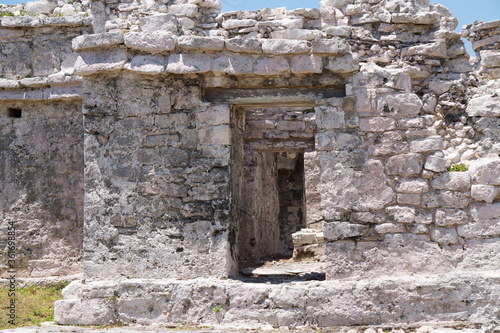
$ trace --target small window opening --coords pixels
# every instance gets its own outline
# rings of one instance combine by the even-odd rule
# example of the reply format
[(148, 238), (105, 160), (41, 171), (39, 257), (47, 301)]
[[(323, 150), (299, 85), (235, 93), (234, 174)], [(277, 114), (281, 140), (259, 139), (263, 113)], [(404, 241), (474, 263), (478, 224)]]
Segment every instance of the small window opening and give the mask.
[(18, 108), (8, 108), (8, 117), (11, 118), (21, 118), (22, 116), (22, 110)]

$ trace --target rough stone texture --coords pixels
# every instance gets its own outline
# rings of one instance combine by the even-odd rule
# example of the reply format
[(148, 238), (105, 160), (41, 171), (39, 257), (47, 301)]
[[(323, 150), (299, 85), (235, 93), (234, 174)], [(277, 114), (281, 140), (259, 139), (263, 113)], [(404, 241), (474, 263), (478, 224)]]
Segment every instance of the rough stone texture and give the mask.
[[(14, 226), (16, 235), (17, 259), (16, 268), (18, 277), (64, 276), (82, 272), (82, 249), (83, 233), (74, 231), (83, 229), (83, 132), (79, 102), (2, 102), (0, 108), (0, 180), (3, 188), (0, 193), (1, 235), (1, 263), (0, 270), (2, 277), (8, 276), (8, 253), (7, 249), (8, 227)], [(6, 116), (13, 107), (23, 112), (21, 118), (11, 118)]]
[[(15, 170), (5, 166), (7, 182), (1, 195), (10, 207), (1, 219), (4, 226), (12, 214), (49, 235), (31, 248), (38, 258), (32, 259), (23, 233), (21, 275), (56, 275), (81, 266), (78, 255), (84, 252), (85, 283), (67, 290), (56, 310), (56, 319), (66, 323), (138, 323), (263, 322), (273, 327), (309, 324), (324, 326), (386, 322), (441, 320), (490, 322), (499, 319), (492, 301), (498, 293), (495, 273), (500, 266), (498, 207), (500, 133), (499, 110), (498, 22), (476, 23), (463, 29), (480, 56), (473, 66), (455, 29), (457, 22), (445, 7), (422, 0), (323, 0), (319, 9), (274, 9), (221, 13), (218, 0), (40, 2), (5, 8), (15, 15), (0, 17), (0, 98), (3, 104), (0, 148), (9, 163), (23, 163)], [(303, 228), (324, 232), (325, 242), (317, 242), (310, 258), (326, 270), (326, 279), (337, 281), (248, 285), (222, 279), (238, 277), (240, 269), (293, 255), (293, 234)], [(60, 112), (34, 128), (22, 127), (26, 105), (40, 105), (40, 118), (55, 104)], [(42, 150), (52, 143), (79, 143), (85, 150), (85, 166), (73, 163), (80, 155), (64, 149)], [(84, 139), (76, 126), (76, 112), (67, 118), (67, 106), (83, 109)], [(159, 279), (146, 287), (128, 285), (132, 278)], [(468, 172), (448, 172), (448, 167), (464, 164)], [(68, 240), (71, 225), (73, 242), (85, 236), (83, 248)], [(22, 16), (20, 10), (44, 12), (37, 16)], [(50, 176), (35, 179), (36, 167)], [(76, 172), (85, 173), (85, 183), (74, 179)], [(420, 277), (433, 283), (417, 288)], [(16, 145), (32, 135), (27, 147)], [(84, 190), (83, 226), (80, 200)], [(323, 294), (340, 302), (326, 303)], [(490, 278), (472, 280), (473, 274)], [(453, 277), (441, 278), (449, 272), (457, 272)], [(298, 278), (314, 278), (316, 273)]]

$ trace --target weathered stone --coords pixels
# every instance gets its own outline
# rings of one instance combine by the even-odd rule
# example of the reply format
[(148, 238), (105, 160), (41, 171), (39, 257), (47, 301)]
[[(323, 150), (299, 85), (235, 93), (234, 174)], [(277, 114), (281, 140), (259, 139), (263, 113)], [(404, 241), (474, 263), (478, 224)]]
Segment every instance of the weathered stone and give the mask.
[(489, 95), (484, 95), (482, 96), (477, 96), (472, 98), (469, 102), (466, 109), (467, 114), (472, 117), (479, 117), (477, 116), (486, 117), (500, 117), (500, 97)]
[(431, 155), (427, 157), (425, 165), (425, 169), (436, 172), (442, 172), (446, 171), (450, 164), (450, 161), (442, 157), (440, 157)]
[(437, 226), (446, 227), (450, 226), (466, 224), (469, 219), (468, 215), (465, 211), (457, 209), (437, 209), (435, 221)]
[(319, 106), (315, 108), (316, 118), (316, 122), (318, 129), (325, 130), (340, 129), (345, 127), (345, 112), (340, 108), (333, 106)]
[(85, 35), (76, 37), (72, 42), (73, 49), (76, 51), (95, 48), (107, 48), (118, 45), (123, 44), (124, 40), (124, 33), (104, 33), (102, 34)]
[(492, 203), (498, 195), (499, 191), (498, 190), (495, 186), (489, 185), (472, 185), (471, 190), (471, 194), (472, 198), (478, 201), (483, 201), (488, 203)]
[(327, 62), (326, 68), (334, 72), (343, 73), (347, 73), (357, 71), (359, 68), (359, 61), (352, 56), (352, 54), (345, 54), (347, 55), (332, 57), (328, 57)]
[(127, 54), (126, 50), (122, 49), (118, 49), (109, 51), (87, 52), (82, 52), (75, 63), (75, 72), (79, 74), (90, 74), (103, 71), (109, 71), (118, 70), (123, 68), (127, 60)]
[(325, 39), (317, 40), (312, 42), (312, 53), (335, 54), (342, 54), (349, 53), (350, 49), (349, 45), (344, 40), (340, 38), (335, 37), (331, 39)]
[(438, 42), (436, 43), (432, 43), (415, 46), (405, 49), (404, 48), (402, 52), (402, 56), (417, 56), (415, 55), (424, 56), (438, 58), (446, 58), (447, 54), (447, 50), (446, 43), (442, 42)]
[(415, 153), (422, 152), (427, 152), (436, 151), (440, 150), (444, 148), (444, 142), (442, 137), (440, 136), (432, 136), (422, 139), (413, 140), (410, 144), (410, 151)]
[(24, 7), (24, 11), (25, 10), (27, 15), (28, 15), (51, 14), (53, 10), (58, 6), (55, 2), (46, 0), (40, 0), (42, 1), (31, 2), (27, 2)]
[(169, 57), (166, 71), (172, 73), (180, 74), (193, 73), (205, 73), (211, 71), (212, 67), (212, 59), (210, 55), (200, 54), (173, 54)]
[(496, 50), (483, 50), (481, 51), (480, 52), (481, 62), (482, 66), (490, 68), (499, 67), (500, 67), (500, 51)]
[(323, 69), (323, 62), (322, 58), (316, 55), (298, 55), (291, 58), (291, 72), (296, 74), (313, 73), (321, 73)]
[(491, 204), (475, 204), (471, 206), (471, 211), (472, 220), (467, 224), (458, 227), (458, 234), (463, 237), (467, 238), (471, 238), (492, 236), (496, 236), (500, 235), (500, 203), (493, 203)]
[(429, 190), (429, 186), (427, 181), (423, 179), (402, 179), (398, 184), (396, 188), (396, 191), (402, 193), (418, 194), (427, 193)]
[(472, 176), (474, 181), (480, 184), (491, 185), (500, 185), (500, 158), (484, 158), (473, 162), (470, 167), (470, 172)]
[(375, 226), (375, 232), (379, 233), (380, 234), (384, 234), (401, 233), (406, 232), (405, 228), (403, 224), (393, 223), (384, 223), (379, 225)]
[(169, 5), (168, 10), (169, 14), (184, 16), (192, 18), (196, 17), (198, 14), (198, 6), (197, 6), (193, 4), (183, 4), (181, 5)]
[(411, 223), (415, 222), (415, 217), (416, 219), (417, 212), (415, 208), (402, 206), (390, 206), (392, 207), (387, 207), (385, 210), (386, 212), (393, 221), (400, 223)]
[(137, 72), (148, 73), (161, 73), (165, 71), (166, 60), (163, 56), (142, 55), (138, 55), (133, 58), (130, 63), (130, 69)]
[(355, 224), (347, 222), (330, 222), (323, 224), (323, 230), (325, 239), (329, 241), (333, 241), (345, 239), (362, 236), (368, 232), (369, 228), (368, 226), (360, 224)]
[(231, 29), (249, 27), (256, 26), (254, 25), (258, 22), (256, 20), (252, 19), (241, 19), (243, 20), (237, 19), (230, 19), (222, 22), (222, 27), (225, 29)]
[(431, 232), (431, 239), (441, 245), (449, 245), (458, 244), (460, 243), (456, 229), (452, 228), (434, 228)]
[(288, 30), (283, 30), (273, 31), (270, 36), (274, 39), (287, 39), (308, 40), (315, 40), (319, 39), (323, 37), (323, 33), (321, 31), (306, 29), (292, 29)]
[(261, 58), (257, 59), (254, 65), (254, 70), (255, 74), (262, 75), (273, 75), (282, 74), (290, 72), (290, 66), (286, 58), (282, 57), (274, 57), (270, 58), (266, 57), (267, 58)]
[(385, 117), (374, 117), (372, 118), (361, 118), (359, 123), (361, 131), (372, 132), (383, 132), (393, 130), (395, 127), (395, 120), (391, 118)]
[(265, 39), (262, 44), (262, 51), (265, 53), (281, 55), (284, 54), (297, 54), (309, 52), (310, 48), (307, 42), (303, 41), (282, 39)]
[(405, 176), (418, 175), (422, 170), (422, 164), (423, 164), (421, 155), (413, 153), (411, 154), (403, 154), (391, 157), (387, 161), (386, 165), (387, 173), (390, 175), (398, 175)]
[(124, 44), (129, 48), (142, 51), (153, 52), (169, 52), (174, 50), (176, 46), (176, 39), (170, 35), (165, 33), (158, 32), (152, 33), (137, 33), (131, 32), (124, 35)]
[(379, 115), (384, 116), (405, 117), (410, 116), (414, 116), (418, 115), (421, 110), (423, 106), (421, 101), (416, 94), (394, 94), (392, 95), (386, 95), (379, 98), (377, 105), (377, 111)]
[(225, 40), (225, 45), (228, 50), (233, 52), (252, 53), (262, 53), (262, 45), (260, 41), (256, 39), (244, 38), (234, 38)]
[(165, 32), (170, 32), (175, 35), (177, 34), (178, 30), (178, 22), (175, 15), (167, 14), (158, 14), (156, 15), (143, 17), (139, 19), (142, 32), (151, 33), (160, 32), (158, 31)]
[(178, 45), (182, 50), (193, 51), (221, 51), (224, 47), (224, 40), (219, 38), (209, 37), (186, 36), (182, 36), (178, 38)]
[(434, 189), (456, 191), (466, 191), (470, 190), (471, 186), (471, 178), (469, 173), (463, 172), (446, 172), (434, 179), (431, 184)]
[(242, 74), (249, 74), (253, 73), (253, 59), (249, 56), (240, 55), (230, 56), (224, 56), (224, 55), (215, 58), (212, 65), (212, 70), (214, 73), (218, 73), (233, 74), (237, 75)]

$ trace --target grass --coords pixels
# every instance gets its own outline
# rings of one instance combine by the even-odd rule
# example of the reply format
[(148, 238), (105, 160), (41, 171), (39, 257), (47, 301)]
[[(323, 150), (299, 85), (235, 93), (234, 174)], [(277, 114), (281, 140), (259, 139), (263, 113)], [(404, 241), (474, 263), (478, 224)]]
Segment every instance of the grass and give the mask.
[(8, 312), (8, 306), (11, 301), (7, 287), (0, 287), (0, 304), (1, 308), (0, 315), (0, 329), (6, 329), (25, 326), (30, 326), (37, 325), (43, 322), (49, 321), (53, 321), (53, 317), (54, 301), (62, 299), (61, 291), (68, 283), (63, 281), (55, 285), (49, 286), (33, 286), (16, 289), (15, 303), (16, 307), (16, 314), (17, 318), (14, 325), (9, 323)]
[(456, 164), (449, 167), (448, 171), (453, 172), (464, 172), (468, 170), (468, 167), (466, 165), (462, 164)]

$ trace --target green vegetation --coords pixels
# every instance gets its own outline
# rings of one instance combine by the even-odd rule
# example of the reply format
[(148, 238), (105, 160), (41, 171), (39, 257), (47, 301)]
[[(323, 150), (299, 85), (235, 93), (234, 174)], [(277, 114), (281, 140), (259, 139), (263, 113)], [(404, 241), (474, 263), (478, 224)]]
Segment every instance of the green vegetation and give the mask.
[(214, 312), (216, 313), (221, 312), (219, 311), (223, 308), (221, 306), (217, 306), (214, 308)]
[(0, 17), (11, 16), (15, 16), (13, 12), (2, 12), (1, 14), (0, 12)]
[(453, 164), (455, 165), (451, 165), (448, 169), (448, 171), (453, 172), (464, 172), (468, 170), (468, 167), (466, 165), (462, 164)]
[(20, 14), (18, 15), (23, 16), (25, 16), (27, 12), (25, 11), (27, 10), (20, 10)]
[(15, 311), (17, 318), (14, 325), (9, 324), (8, 310), (7, 307), (11, 300), (9, 293), (8, 287), (0, 287), (0, 303), (2, 307), (0, 314), (0, 329), (8, 329), (17, 327), (37, 325), (46, 321), (53, 321), (53, 310), (55, 301), (62, 299), (61, 291), (68, 283), (63, 281), (55, 285), (49, 286), (33, 286), (16, 289), (14, 298), (16, 307)]

